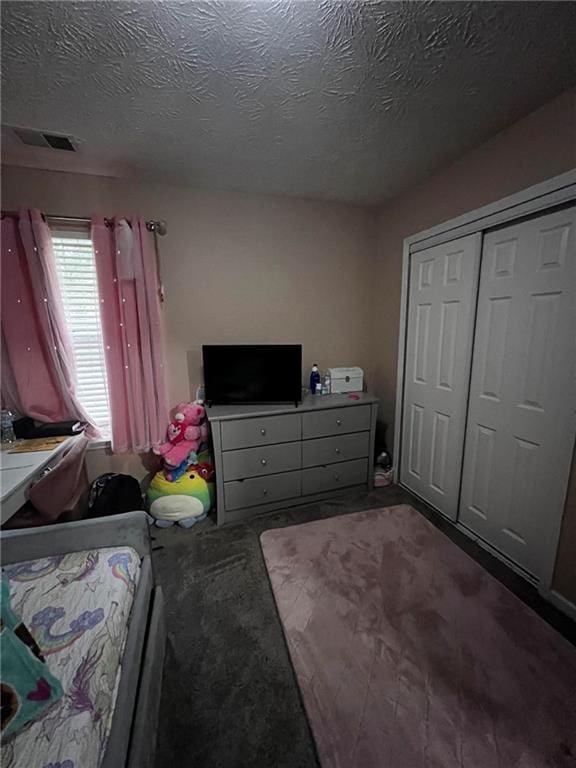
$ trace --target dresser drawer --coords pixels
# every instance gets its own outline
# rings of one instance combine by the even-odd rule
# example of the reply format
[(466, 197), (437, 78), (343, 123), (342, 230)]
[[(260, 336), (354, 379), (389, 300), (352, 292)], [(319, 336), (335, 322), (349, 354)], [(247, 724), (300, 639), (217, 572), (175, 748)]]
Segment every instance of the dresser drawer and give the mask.
[(221, 421), (221, 433), (222, 447), (224, 451), (255, 446), (301, 440), (301, 417), (299, 413), (283, 415), (225, 421)]
[(302, 443), (302, 467), (310, 467), (356, 459), (369, 456), (370, 432), (361, 432), (339, 436), (307, 440)]
[(321, 467), (306, 469), (302, 471), (302, 491), (304, 495), (323, 492), (367, 482), (368, 460), (364, 458), (348, 462)]
[(371, 425), (371, 409), (369, 405), (362, 405), (342, 408), (303, 413), (302, 418), (302, 435), (304, 439), (369, 430)]
[(263, 477), (258, 477), (241, 481), (233, 481), (224, 483), (225, 501), (226, 510), (229, 511), (245, 507), (249, 507), (301, 496), (301, 470)]
[(223, 481), (235, 480), (300, 469), (302, 452), (302, 442), (289, 443), (258, 447), (239, 450), (227, 451), (223, 453)]

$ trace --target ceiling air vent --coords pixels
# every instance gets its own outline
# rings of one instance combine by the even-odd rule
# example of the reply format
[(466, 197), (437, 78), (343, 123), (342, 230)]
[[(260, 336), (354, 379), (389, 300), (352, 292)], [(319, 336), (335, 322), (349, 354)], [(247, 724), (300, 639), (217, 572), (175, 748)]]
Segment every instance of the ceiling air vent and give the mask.
[(70, 138), (66, 136), (43, 132), (30, 129), (20, 128), (13, 128), (14, 132), (18, 137), (22, 143), (30, 146), (43, 147), (48, 147), (59, 150), (75, 152), (76, 149)]
[(51, 134), (42, 134), (48, 143), (52, 148), (62, 150), (75, 152), (75, 148), (71, 141), (68, 137), (64, 136), (60, 136)]

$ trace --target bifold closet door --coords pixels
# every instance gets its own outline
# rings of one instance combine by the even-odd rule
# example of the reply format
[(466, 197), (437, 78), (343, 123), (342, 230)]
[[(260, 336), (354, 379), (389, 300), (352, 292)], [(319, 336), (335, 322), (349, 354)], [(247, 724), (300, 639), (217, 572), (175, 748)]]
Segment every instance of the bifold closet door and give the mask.
[(537, 578), (552, 556), (551, 537), (558, 534), (575, 433), (576, 307), (575, 207), (540, 216), (487, 234), (484, 239), (461, 498), (460, 521)]
[(402, 483), (452, 519), (456, 519), (465, 427), (465, 416), (468, 391), (481, 236), (476, 234), (411, 254), (405, 367), (400, 476)]

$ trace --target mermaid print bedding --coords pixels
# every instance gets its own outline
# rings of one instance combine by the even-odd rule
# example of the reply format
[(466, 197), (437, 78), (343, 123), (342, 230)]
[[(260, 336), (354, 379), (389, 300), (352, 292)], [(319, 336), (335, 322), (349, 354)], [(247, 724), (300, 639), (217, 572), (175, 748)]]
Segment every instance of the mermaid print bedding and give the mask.
[(98, 768), (105, 753), (120, 676), (120, 666), (127, 633), (127, 624), (140, 571), (140, 558), (132, 548), (122, 547), (88, 551), (12, 565), (3, 569), (3, 574), (9, 581), (12, 604), (40, 648), (49, 669), (60, 681), (64, 690), (64, 696), (39, 718), (3, 744), (2, 763), (5, 768), (43, 768), (59, 764), (67, 768)]

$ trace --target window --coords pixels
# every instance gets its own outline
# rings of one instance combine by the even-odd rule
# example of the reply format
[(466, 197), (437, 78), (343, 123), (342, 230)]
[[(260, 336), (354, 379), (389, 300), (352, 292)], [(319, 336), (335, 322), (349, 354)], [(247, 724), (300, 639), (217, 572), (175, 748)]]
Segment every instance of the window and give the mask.
[(99, 428), (104, 439), (110, 436), (110, 414), (104, 353), (94, 252), (89, 232), (78, 228), (73, 230), (61, 229), (56, 222), (51, 224), (54, 252), (66, 322), (73, 346), (77, 378), (77, 396), (90, 417)]

